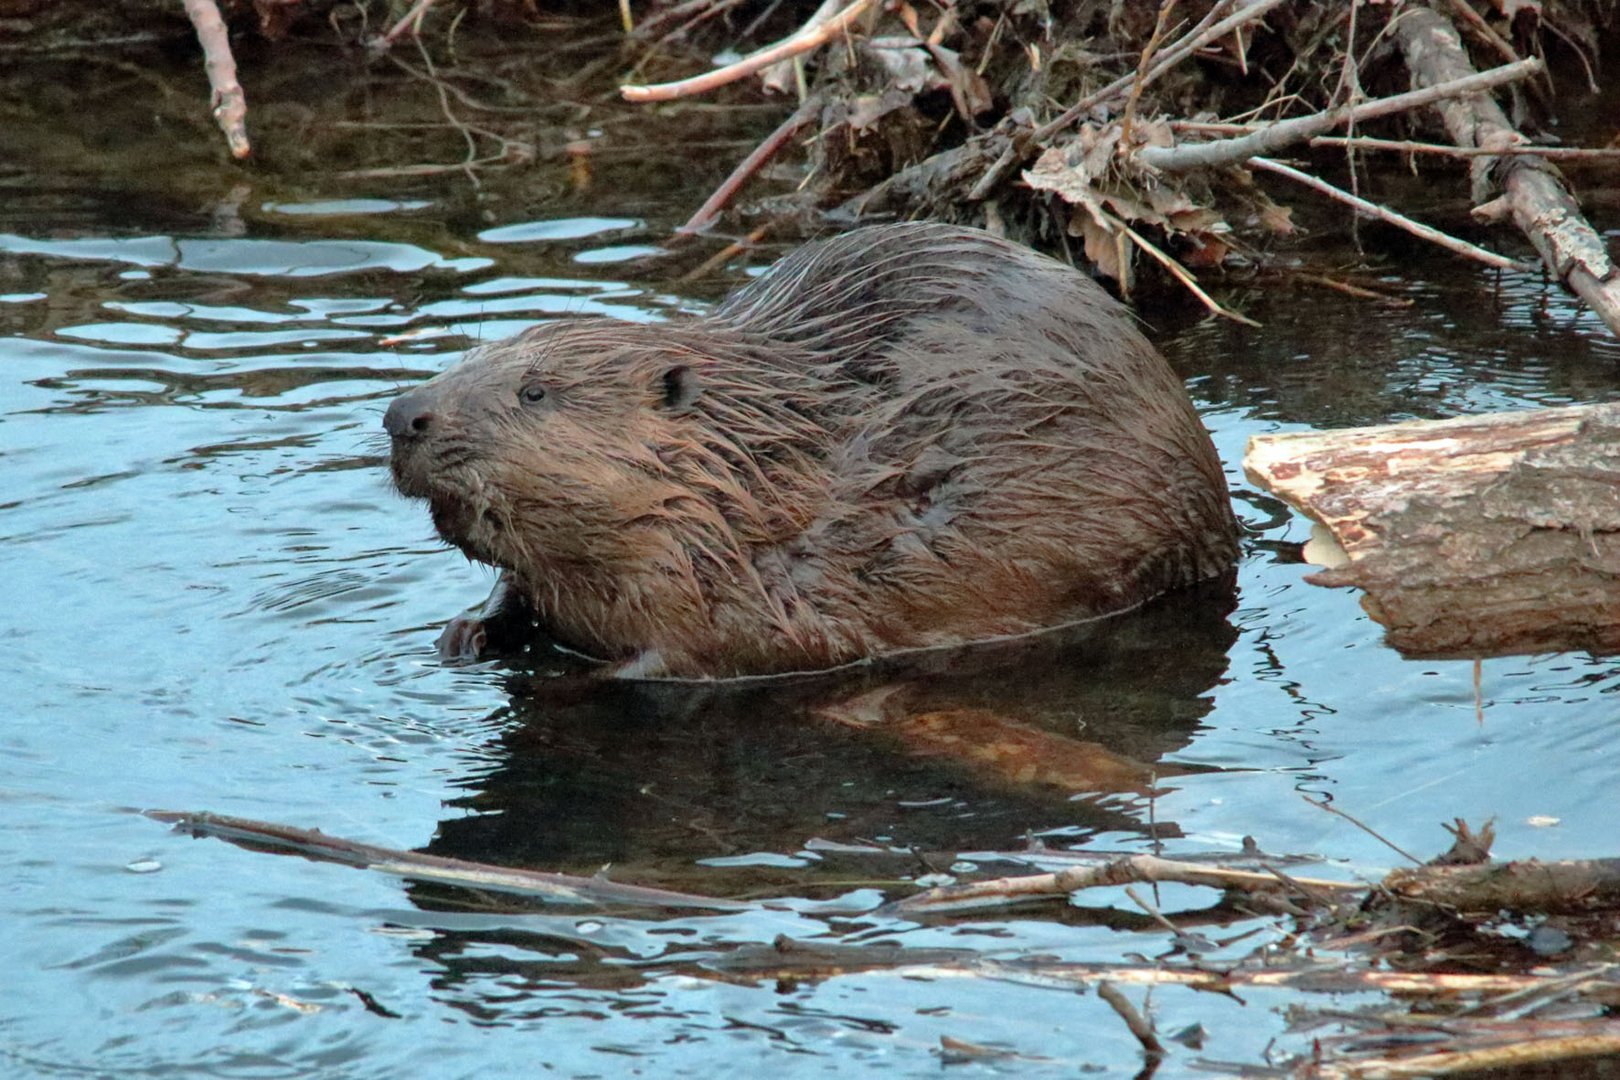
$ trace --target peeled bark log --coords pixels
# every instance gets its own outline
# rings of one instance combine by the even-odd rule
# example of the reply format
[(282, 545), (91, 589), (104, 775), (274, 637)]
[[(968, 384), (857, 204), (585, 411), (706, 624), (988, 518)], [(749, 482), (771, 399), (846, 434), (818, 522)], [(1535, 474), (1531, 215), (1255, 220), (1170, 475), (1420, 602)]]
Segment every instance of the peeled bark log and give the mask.
[(1326, 586), (1352, 586), (1364, 590), (1363, 606), (1386, 630), (1388, 643), (1410, 657), (1472, 657), (1581, 649), (1602, 653), (1620, 652), (1620, 404), (1534, 410), (1334, 431), (1260, 436), (1251, 439), (1244, 463), (1247, 477), (1319, 523), (1332, 538), (1321, 561), (1330, 567), (1305, 579)]

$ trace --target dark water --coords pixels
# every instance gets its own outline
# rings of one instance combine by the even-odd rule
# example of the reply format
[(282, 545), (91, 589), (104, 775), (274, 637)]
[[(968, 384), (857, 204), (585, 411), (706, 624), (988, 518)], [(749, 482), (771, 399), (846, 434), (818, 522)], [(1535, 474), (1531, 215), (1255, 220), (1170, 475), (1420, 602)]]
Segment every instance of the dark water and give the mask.
[[(1386, 847), (1300, 798), (1324, 796), (1424, 856), (1445, 847), (1440, 821), (1496, 817), (1501, 857), (1612, 856), (1619, 663), (1577, 654), (1487, 661), (1479, 723), (1470, 664), (1401, 661), (1348, 594), (1309, 587), (1286, 550), (1307, 528), (1240, 480), (1243, 442), (1255, 433), (1620, 397), (1620, 353), (1597, 322), (1541, 282), (1416, 253), (1377, 282), (1403, 309), (1275, 283), (1237, 298), (1263, 329), (1166, 314), (1156, 336), (1200, 402), (1252, 530), (1234, 598), (1189, 596), (1057, 641), (932, 660), (916, 671), (775, 688), (595, 687), (502, 668), (444, 669), (431, 651), (437, 625), (486, 591), (491, 576), (433, 542), (424, 511), (391, 495), (380, 463), (379, 416), (397, 389), (441, 369), (472, 341), (582, 312), (652, 320), (711, 299), (714, 289), (680, 284), (655, 247), (708, 182), (700, 168), (673, 191), (605, 185), (552, 197), (528, 193), (521, 175), (475, 190), (457, 174), (412, 185), (204, 165), (178, 179), (41, 166), (9, 175), (0, 220), (0, 561), (5, 570), (0, 745), (0, 1070), (9, 1076), (421, 1077), (935, 1073), (943, 1037), (1013, 1052), (956, 1065), (960, 1074), (1135, 1070), (1137, 1045), (1099, 999), (1036, 981), (864, 972), (785, 982), (730, 970), (774, 939), (966, 949), (987, 957), (1114, 961), (1167, 954), (1174, 943), (1115, 891), (1065, 906), (917, 924), (874, 912), (918, 876), (964, 874), (1036, 836), (1051, 846), (1150, 851), (1150, 816), (1168, 854), (1235, 850), (1248, 834), (1270, 851), (1319, 855), (1324, 875), (1376, 875), (1396, 861)], [(526, 866), (718, 894), (780, 896), (772, 909), (723, 916), (547, 908), (181, 837), (138, 813), (156, 806), (261, 817), (374, 843)], [(1203, 1049), (1175, 1048), (1165, 1076), (1204, 1060), (1259, 1064), (1266, 1054), (1309, 1053), (1311, 1032), (1290, 1032), (1280, 991), (1227, 998), (1159, 988), (1151, 1005), (1161, 1032), (1203, 1024)], [(998, 716), (1037, 734), (1045, 771), (930, 752), (869, 713), (935, 718), (959, 736)], [(1259, 919), (1217, 932), (1216, 966), (1245, 957), (1285, 928)], [(1160, 906), (1196, 909), (1211, 897), (1166, 887)]]

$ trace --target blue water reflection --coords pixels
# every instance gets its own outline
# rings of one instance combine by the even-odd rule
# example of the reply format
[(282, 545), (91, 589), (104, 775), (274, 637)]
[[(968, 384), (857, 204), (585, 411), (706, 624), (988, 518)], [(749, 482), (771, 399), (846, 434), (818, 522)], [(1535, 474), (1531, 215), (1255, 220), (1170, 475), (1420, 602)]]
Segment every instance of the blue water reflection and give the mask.
[[(1615, 396), (1616, 354), (1564, 300), (1530, 277), (1491, 281), (1497, 314), (1461, 316), (1483, 283), (1469, 268), (1414, 269), (1413, 307), (1375, 319), (1342, 296), (1258, 304), (1261, 332), (1204, 322), (1159, 334), (1195, 391), (1252, 528), (1233, 610), (1170, 606), (1047, 653), (932, 671), (904, 688), (929, 716), (1008, 710), (1053, 738), (1088, 747), (1099, 779), (1081, 791), (987, 777), (816, 717), (816, 692), (565, 692), (495, 666), (448, 670), (432, 656), (437, 625), (488, 589), (491, 575), (434, 542), (425, 513), (388, 490), (377, 423), (389, 398), (477, 343), (543, 320), (599, 314), (655, 320), (696, 301), (601, 274), (636, 219), (588, 218), (494, 227), (453, 258), (417, 245), (359, 237), (0, 236), (0, 265), (38, 281), (0, 310), (0, 565), (6, 567), (0, 827), (0, 956), (13, 986), (0, 1010), (0, 1052), (9, 1075), (454, 1076), (531, 1073), (540, 1061), (564, 1074), (935, 1073), (945, 1038), (1014, 1054), (974, 1069), (1068, 1076), (1082, 1066), (1135, 1067), (1137, 1047), (1104, 1004), (1032, 976), (964, 977), (944, 966), (781, 980), (749, 974), (776, 938), (965, 951), (1004, 963), (1041, 953), (1068, 962), (1116, 962), (1173, 948), (1162, 930), (1108, 926), (1088, 906), (920, 925), (877, 913), (891, 883), (1020, 849), (1033, 833), (1052, 846), (1150, 850), (1149, 805), (1170, 853), (1235, 849), (1251, 834), (1271, 851), (1322, 855), (1327, 875), (1378, 874), (1394, 860), (1380, 844), (1301, 801), (1327, 795), (1412, 851), (1438, 851), (1441, 821), (1497, 817), (1501, 855), (1613, 855), (1607, 819), (1620, 665), (1579, 655), (1487, 661), (1477, 723), (1471, 664), (1405, 662), (1385, 648), (1352, 594), (1315, 589), (1277, 551), (1307, 530), (1240, 480), (1243, 442), (1257, 432)], [(557, 910), (177, 836), (137, 813), (160, 806), (298, 823), (361, 841), (588, 874), (610, 860), (617, 880), (779, 898), (773, 906), (733, 915)], [(1202, 1023), (1209, 1059), (1256, 1063), (1270, 1039), (1300, 1050), (1272, 991), (1236, 1001), (1169, 988), (1153, 996), (1161, 1031)], [(521, 260), (528, 241), (563, 244), (578, 280)], [(1256, 919), (1230, 929), (1233, 961), (1277, 929)], [(1169, 910), (1208, 901), (1166, 894)]]

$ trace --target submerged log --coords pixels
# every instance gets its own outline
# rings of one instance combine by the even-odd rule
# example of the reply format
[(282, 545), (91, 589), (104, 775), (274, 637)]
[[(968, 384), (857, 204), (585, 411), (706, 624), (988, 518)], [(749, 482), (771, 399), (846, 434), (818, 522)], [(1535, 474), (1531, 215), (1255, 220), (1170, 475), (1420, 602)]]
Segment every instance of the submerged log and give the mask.
[(1579, 649), (1602, 653), (1620, 652), (1620, 404), (1533, 410), (1333, 431), (1257, 436), (1251, 440), (1243, 464), (1250, 482), (1276, 494), (1319, 524), (1323, 543), (1307, 545), (1307, 559), (1329, 567), (1306, 578), (1314, 584), (1362, 588), (1363, 606), (1386, 630), (1387, 642), (1409, 657), (1472, 657)]

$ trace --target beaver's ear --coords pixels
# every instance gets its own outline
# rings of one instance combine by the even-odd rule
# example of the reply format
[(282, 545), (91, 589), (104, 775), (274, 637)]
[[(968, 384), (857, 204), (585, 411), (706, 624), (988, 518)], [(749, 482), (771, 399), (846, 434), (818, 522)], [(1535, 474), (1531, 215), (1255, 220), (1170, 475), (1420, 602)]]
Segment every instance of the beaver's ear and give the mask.
[(665, 369), (660, 382), (661, 404), (667, 409), (674, 411), (682, 411), (692, 405), (702, 393), (701, 383), (696, 373), (687, 365), (678, 364)]

